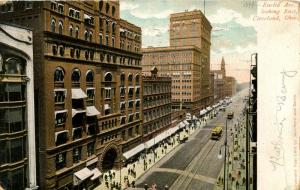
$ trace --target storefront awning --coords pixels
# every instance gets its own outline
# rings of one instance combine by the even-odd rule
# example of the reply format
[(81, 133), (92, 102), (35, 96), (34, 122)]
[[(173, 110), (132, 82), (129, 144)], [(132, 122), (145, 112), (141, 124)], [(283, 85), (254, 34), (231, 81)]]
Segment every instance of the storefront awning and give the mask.
[(185, 123), (184, 122), (180, 122), (179, 124), (180, 128), (184, 128), (185, 127)]
[(98, 159), (98, 157), (95, 158), (90, 160), (86, 162), (86, 166), (89, 166), (95, 163), (97, 163)]
[(185, 125), (189, 125), (189, 122), (186, 120), (183, 121)]
[(72, 109), (72, 116), (73, 118), (76, 114), (80, 113), (84, 113), (87, 111), (85, 110), (80, 110)]
[(206, 108), (208, 111), (211, 111), (212, 109), (210, 106)]
[(100, 113), (96, 108), (95, 106), (89, 106), (86, 108), (87, 114), (87, 116), (95, 116), (100, 114)]
[(141, 144), (132, 149), (124, 153), (123, 152), (123, 156), (126, 158), (124, 159), (128, 159), (132, 157), (145, 149), (145, 145), (143, 144)]
[(193, 119), (195, 120), (199, 119), (194, 115), (193, 114)]
[(81, 88), (74, 88), (76, 89), (72, 89), (72, 99), (80, 99), (87, 98), (87, 96), (83, 91)]
[(207, 111), (208, 110), (204, 109), (200, 111), (200, 116), (204, 116), (202, 115), (206, 114)]
[(94, 180), (100, 177), (102, 174), (99, 170), (98, 168), (94, 168), (94, 169), (90, 171), (94, 174), (93, 175), (91, 178), (91, 180)]
[(79, 185), (80, 183), (93, 175), (93, 172), (86, 167), (82, 169), (75, 173), (74, 172), (73, 183), (75, 185)]

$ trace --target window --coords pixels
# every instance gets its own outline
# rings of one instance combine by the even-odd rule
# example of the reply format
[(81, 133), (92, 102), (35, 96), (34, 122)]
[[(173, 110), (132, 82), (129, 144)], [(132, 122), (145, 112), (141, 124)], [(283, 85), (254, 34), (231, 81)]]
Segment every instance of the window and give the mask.
[(25, 117), (24, 119), (25, 113), (25, 108), (20, 107), (18, 108), (4, 108), (0, 109), (0, 135), (2, 134), (9, 133), (13, 133), (23, 131), (25, 128)]
[(85, 52), (85, 57), (87, 61), (89, 58), (89, 51), (87, 49)]
[(137, 125), (135, 128), (135, 132), (137, 136), (139, 133), (139, 126)]
[(116, 28), (116, 24), (114, 23), (112, 23), (112, 33), (115, 34)]
[(59, 170), (65, 167), (66, 167), (66, 152), (58, 154), (56, 156), (56, 170)]
[(129, 74), (128, 76), (128, 80), (129, 84), (132, 84), (133, 78), (132, 74)]
[(75, 127), (77, 128), (73, 128), (73, 140), (81, 139), (82, 137), (82, 127)]
[(33, 2), (31, 1), (25, 1), (25, 9), (32, 9)]
[(126, 117), (124, 116), (122, 117), (121, 118), (121, 125), (124, 125), (126, 122)]
[(76, 10), (75, 13), (75, 18), (80, 19), (80, 12)]
[(57, 67), (54, 74), (54, 81), (56, 82), (60, 82), (64, 81), (64, 76), (65, 72), (64, 72), (63, 68), (59, 67)]
[(122, 86), (124, 86), (125, 82), (125, 74), (123, 72), (120, 76), (121, 87)]
[(60, 19), (58, 26), (59, 32), (59, 34), (63, 34), (63, 23)]
[(92, 42), (93, 36), (93, 32), (90, 31), (89, 34), (89, 41)]
[(69, 34), (72, 38), (73, 36), (73, 27), (72, 23), (69, 27)]
[(99, 3), (99, 10), (101, 11), (103, 7), (103, 0), (100, 0)]
[(0, 173), (1, 184), (4, 189), (22, 190), (26, 189), (26, 169), (23, 168), (25, 167), (18, 168), (18, 169), (2, 171)]
[(132, 97), (133, 95), (133, 87), (129, 87), (129, 92), (128, 93), (129, 97)]
[(112, 47), (115, 47), (115, 39), (116, 38), (112, 37)]
[(128, 103), (128, 108), (131, 109), (133, 108), (133, 101), (131, 99)]
[(64, 5), (60, 4), (58, 4), (58, 12), (63, 14), (64, 12)]
[(140, 119), (140, 115), (139, 112), (136, 112), (135, 117), (136, 120), (139, 120)]
[(94, 148), (95, 150), (94, 146), (95, 148), (95, 142), (91, 142), (87, 144), (87, 156), (89, 157), (93, 155), (94, 153)]
[(78, 25), (75, 29), (75, 38), (78, 39), (79, 37), (79, 29)]
[(80, 50), (78, 49), (76, 49), (76, 57), (79, 58), (80, 58)]
[(75, 15), (75, 10), (73, 8), (69, 8), (69, 15), (70, 17), (74, 17)]
[(50, 24), (51, 28), (51, 32), (55, 32), (56, 24), (56, 23), (55, 19), (52, 19), (51, 22), (51, 26)]
[(53, 55), (57, 55), (58, 50), (57, 49), (57, 45), (52, 45), (52, 53)]
[(126, 87), (120, 87), (120, 96), (123, 97), (125, 96)]
[(55, 137), (56, 139), (55, 138), (56, 146), (57, 146), (67, 143), (68, 139), (68, 131), (66, 130), (64, 131), (57, 132), (55, 133)]
[(135, 79), (136, 85), (139, 85), (140, 81), (140, 76), (137, 74), (135, 78), (137, 79)]
[(26, 97), (25, 98), (26, 86), (25, 84), (17, 83), (0, 83), (0, 102), (4, 102), (19, 101), (24, 101)]
[(105, 80), (104, 78), (105, 82), (112, 82), (112, 74), (109, 72), (108, 71), (105, 75)]
[(67, 111), (65, 110), (61, 110), (63, 111), (56, 111), (55, 116), (55, 125), (60, 125), (65, 123), (66, 121), (67, 115)]
[(109, 3), (106, 3), (106, 14), (108, 14), (110, 6), (109, 7)]
[(136, 87), (136, 97), (139, 97), (140, 93), (140, 87)]
[(75, 49), (71, 47), (70, 50), (70, 54), (71, 58), (74, 58), (75, 50)]
[(109, 115), (111, 111), (111, 108), (109, 104), (106, 104), (105, 103), (104, 108), (105, 115)]
[(136, 100), (136, 108), (137, 110), (140, 106), (140, 100)]
[(110, 99), (111, 97), (111, 88), (110, 87), (106, 87), (104, 88), (105, 92), (105, 99)]
[(64, 56), (64, 48), (65, 50), (64, 46), (59, 46), (59, 50), (60, 56)]
[(121, 102), (120, 105), (120, 110), (123, 111), (125, 110), (125, 102)]
[(76, 163), (80, 161), (81, 159), (81, 149), (83, 148), (79, 147), (77, 147), (73, 149), (73, 163)]
[(100, 32), (99, 37), (100, 45), (104, 44), (103, 43), (103, 36)]
[(106, 46), (110, 45), (109, 44), (109, 37), (110, 36), (106, 35)]
[(54, 96), (55, 103), (61, 103), (65, 101), (66, 93), (67, 93), (66, 89), (54, 89), (54, 93), (55, 97)]
[(84, 38), (87, 42), (88, 38), (88, 31), (86, 29), (84, 33), (85, 38)]
[(56, 11), (57, 7), (57, 3), (55, 2), (51, 2), (51, 9), (55, 11)]
[(109, 54), (106, 55), (107, 60), (108, 64), (111, 60), (111, 55)]
[(89, 88), (85, 91), (87, 91), (87, 96), (88, 100), (94, 100), (95, 93), (95, 89), (93, 88)]
[(90, 51), (89, 54), (90, 60), (93, 60), (94, 56), (94, 52), (92, 51)]
[(115, 14), (115, 7), (113, 5), (112, 10), (112, 16), (116, 15)]
[(72, 80), (72, 82), (79, 82), (81, 74), (79, 69), (75, 68), (77, 69), (73, 69), (71, 78)]
[(86, 76), (86, 82), (93, 82), (94, 80), (94, 74), (92, 70), (88, 70)]

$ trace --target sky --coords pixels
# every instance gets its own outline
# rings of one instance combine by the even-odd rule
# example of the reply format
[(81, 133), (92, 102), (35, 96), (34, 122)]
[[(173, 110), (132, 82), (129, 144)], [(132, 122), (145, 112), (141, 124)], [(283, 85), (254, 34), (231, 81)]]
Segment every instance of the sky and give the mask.
[[(256, 33), (255, 24), (251, 19), (256, 13), (256, 5), (248, 4), (255, 1), (243, 0), (206, 0), (205, 5), (205, 15), (208, 19), (213, 27), (211, 35), (211, 69), (219, 69), (222, 57), (224, 57), (226, 66), (226, 71), (228, 76), (233, 76), (240, 82), (245, 82), (249, 80), (250, 55), (256, 51)], [(141, 27), (142, 31), (142, 47), (155, 46), (153, 47), (164, 46), (169, 46), (169, 17), (170, 13), (183, 12), (187, 10), (191, 11), (197, 9), (204, 12), (204, 0), (120, 0), (120, 4), (121, 18)]]

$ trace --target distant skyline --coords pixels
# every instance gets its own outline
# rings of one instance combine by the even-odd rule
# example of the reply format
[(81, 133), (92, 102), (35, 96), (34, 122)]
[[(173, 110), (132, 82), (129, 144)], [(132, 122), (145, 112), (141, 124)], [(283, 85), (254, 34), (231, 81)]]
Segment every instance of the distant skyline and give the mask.
[[(211, 49), (211, 69), (220, 69), (222, 55), (225, 59), (227, 75), (233, 76), (240, 82), (244, 82), (249, 80), (249, 66), (250, 54), (256, 51), (256, 36), (255, 23), (250, 20), (256, 13), (256, 7), (244, 6), (245, 0), (206, 0), (205, 5), (205, 15), (208, 19), (213, 27), (211, 36), (212, 40)], [(145, 47), (152, 46), (156, 47), (161, 46), (169, 46), (169, 14), (177, 12), (183, 12), (186, 10), (191, 11), (197, 9), (203, 12), (204, 2), (197, 0), (146, 0), (142, 1), (138, 0), (120, 0), (121, 18), (129, 21), (142, 28), (142, 46)]]

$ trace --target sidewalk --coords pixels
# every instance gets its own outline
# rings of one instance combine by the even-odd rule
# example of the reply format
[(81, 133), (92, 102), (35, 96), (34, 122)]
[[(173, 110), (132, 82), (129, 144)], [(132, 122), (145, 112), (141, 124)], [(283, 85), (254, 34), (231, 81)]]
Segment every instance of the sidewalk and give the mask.
[[(233, 133), (231, 141), (228, 141), (228, 154), (226, 166), (227, 170), (226, 181), (227, 190), (245, 190), (246, 188), (246, 172), (245, 167), (246, 161), (245, 157), (246, 138), (245, 117), (243, 116), (238, 119), (238, 121), (235, 121), (235, 127), (233, 127)], [(224, 167), (223, 167), (219, 175), (217, 183), (215, 186), (214, 190), (223, 190), (224, 176)], [(232, 134), (228, 134), (229, 137)]]
[[(156, 154), (156, 158), (153, 151), (149, 151), (146, 155), (145, 153), (141, 154), (137, 161), (124, 167), (120, 170), (112, 170), (103, 174), (103, 176), (101, 180), (101, 184), (94, 189), (97, 190), (103, 190), (120, 189), (120, 181), (121, 183), (122, 189), (128, 189), (127, 181), (132, 188), (132, 183), (134, 183), (147, 171), (158, 162), (165, 156), (174, 149), (181, 144), (177, 140), (177, 134), (171, 138), (171, 142), (174, 142), (173, 146), (166, 143), (162, 144), (163, 140), (160, 144), (155, 150)], [(205, 118), (206, 122), (201, 122), (197, 121), (197, 125), (194, 127), (185, 127), (189, 130), (188, 133), (184, 130), (179, 133), (180, 140), (186, 136), (188, 137), (192, 135), (199, 127), (201, 128), (210, 120), (207, 115)], [(104, 179), (106, 175), (107, 180)], [(147, 162), (147, 165), (143, 164)], [(154, 161), (155, 158), (155, 163)]]

